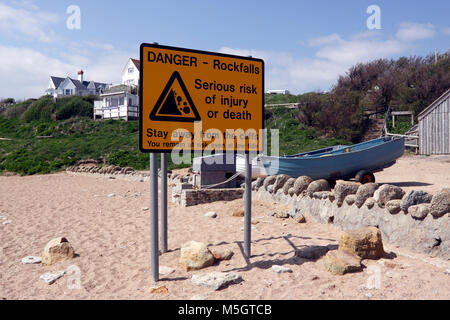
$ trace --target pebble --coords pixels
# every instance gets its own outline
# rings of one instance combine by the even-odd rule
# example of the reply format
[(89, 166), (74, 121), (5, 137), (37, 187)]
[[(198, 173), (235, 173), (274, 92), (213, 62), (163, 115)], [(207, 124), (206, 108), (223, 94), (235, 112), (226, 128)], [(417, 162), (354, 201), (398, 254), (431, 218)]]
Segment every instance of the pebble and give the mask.
[(144, 207), (143, 209), (142, 207), (142, 211), (147, 211), (150, 209), (148, 207)]
[(199, 295), (195, 295), (191, 297), (190, 300), (207, 300), (207, 298), (203, 296)]
[(48, 285), (50, 285), (54, 283), (55, 281), (65, 275), (65, 271), (58, 271), (60, 272), (52, 273), (46, 273), (40, 276), (40, 279), (44, 280)]
[(292, 273), (292, 270), (289, 268), (283, 266), (277, 265), (273, 265), (272, 268), (273, 271), (277, 273)]
[(450, 268), (448, 269), (444, 272), (446, 275), (450, 275)]
[(114, 197), (117, 195), (113, 193), (112, 193), (107, 196), (110, 198)]
[(374, 296), (370, 293), (366, 293), (365, 296), (370, 299), (371, 298)]
[(211, 212), (207, 212), (205, 215), (205, 217), (214, 218), (215, 218), (217, 217), (217, 213), (212, 211)]
[(40, 257), (32, 256), (26, 256), (21, 260), (22, 262), (22, 264), (38, 264), (42, 261)]
[(171, 274), (175, 272), (175, 269), (170, 267), (162, 266), (160, 266), (159, 269), (159, 274), (163, 275), (167, 275)]
[(0, 220), (5, 220), (8, 218), (5, 216), (0, 216)]
[(7, 225), (12, 223), (11, 220), (6, 220), (5, 222), (4, 220), (2, 224), (4, 225)]

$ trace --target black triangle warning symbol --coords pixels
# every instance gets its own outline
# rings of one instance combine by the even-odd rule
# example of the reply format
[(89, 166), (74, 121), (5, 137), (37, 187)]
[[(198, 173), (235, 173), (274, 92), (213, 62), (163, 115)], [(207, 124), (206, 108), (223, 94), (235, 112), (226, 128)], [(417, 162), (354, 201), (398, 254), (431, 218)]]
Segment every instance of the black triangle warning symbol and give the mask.
[(192, 122), (201, 120), (200, 116), (193, 102), (179, 73), (175, 71), (170, 78), (163, 91), (150, 114), (150, 120), (161, 121)]

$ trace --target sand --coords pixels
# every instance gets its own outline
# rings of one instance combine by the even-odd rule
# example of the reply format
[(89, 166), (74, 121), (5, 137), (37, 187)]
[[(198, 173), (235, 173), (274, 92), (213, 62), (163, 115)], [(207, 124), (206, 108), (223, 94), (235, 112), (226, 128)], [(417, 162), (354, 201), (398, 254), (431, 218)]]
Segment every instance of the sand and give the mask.
[[(243, 207), (243, 201), (219, 202), (185, 208), (169, 203), (169, 252), (160, 256), (160, 265), (175, 268), (176, 272), (162, 277), (158, 285), (166, 285), (169, 294), (149, 294), (149, 288), (155, 285), (150, 281), (150, 246), (149, 203), (149, 183), (59, 173), (55, 174), (23, 177), (15, 176), (0, 176), (0, 237), (0, 299), (189, 299), (197, 295), (212, 299), (450, 299), (450, 276), (444, 272), (450, 267), (450, 261), (430, 257), (385, 244), (386, 257), (377, 261), (363, 260), (364, 268), (362, 272), (340, 276), (333, 275), (324, 270), (320, 260), (313, 261), (296, 258), (293, 252), (306, 246), (317, 245), (336, 247), (341, 231), (333, 226), (313, 223), (300, 224), (290, 219), (283, 220), (268, 216), (275, 211), (288, 209), (277, 203), (253, 201), (253, 219), (259, 221), (252, 232), (252, 257), (247, 261), (242, 253), (243, 227), (242, 218), (232, 217), (232, 212)], [(202, 241), (212, 247), (228, 248), (235, 252), (233, 258), (199, 271), (185, 272), (179, 268), (180, 245), (190, 240)], [(63, 235), (72, 243), (77, 255), (74, 259), (53, 266), (23, 265), (20, 260), (27, 255), (39, 256), (48, 240)], [(237, 271), (245, 281), (219, 291), (196, 286), (191, 283), (191, 276), (214, 271)], [(419, 188), (433, 190), (448, 182), (448, 175), (436, 175), (429, 181), (427, 173), (407, 170), (406, 184), (422, 182), (415, 177), (423, 175), (427, 185)], [(73, 285), (75, 276), (67, 274), (50, 286), (39, 279), (42, 274), (70, 269), (80, 271), (80, 289)], [(435, 172), (449, 167), (449, 163), (427, 159), (420, 161), (410, 158), (399, 160), (400, 165), (416, 167), (425, 160), (424, 167)], [(399, 178), (386, 171), (376, 175), (379, 180), (403, 183)], [(276, 264), (292, 269), (292, 273), (276, 274), (270, 267)], [(207, 211), (215, 211), (219, 216), (214, 219), (203, 216)], [(390, 168), (399, 175), (399, 169)]]
[(395, 165), (375, 174), (376, 182), (387, 184), (392, 184), (401, 187), (405, 190), (422, 190), (433, 194), (443, 188), (450, 188), (450, 156), (446, 155), (425, 156), (415, 155), (406, 155), (399, 159)]

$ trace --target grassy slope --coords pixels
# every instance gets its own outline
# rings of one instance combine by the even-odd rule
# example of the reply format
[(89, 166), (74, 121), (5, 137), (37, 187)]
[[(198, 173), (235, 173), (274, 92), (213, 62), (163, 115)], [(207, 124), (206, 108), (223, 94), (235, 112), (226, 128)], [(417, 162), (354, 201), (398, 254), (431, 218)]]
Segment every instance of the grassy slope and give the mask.
[[(61, 170), (81, 159), (90, 159), (103, 160), (108, 164), (114, 164), (124, 167), (128, 166), (138, 170), (145, 170), (149, 168), (148, 155), (141, 153), (138, 149), (138, 121), (127, 122), (122, 120), (96, 121), (83, 117), (57, 121), (50, 120), (25, 122), (16, 118), (8, 119), (0, 116), (0, 138), (7, 138), (11, 141), (0, 140), (0, 171), (7, 171), (25, 174), (47, 173)], [(297, 111), (280, 107), (267, 109), (265, 113), (267, 129), (280, 129), (280, 155), (298, 153), (337, 144), (347, 144), (350, 142), (339, 139), (321, 139), (321, 133), (311, 128), (306, 128), (297, 121), (295, 117)], [(266, 96), (266, 103), (281, 103), (298, 101), (299, 96), (274, 96)], [(173, 164), (169, 158), (169, 169), (180, 167)], [(39, 139), (38, 136), (53, 136), (49, 139)]]

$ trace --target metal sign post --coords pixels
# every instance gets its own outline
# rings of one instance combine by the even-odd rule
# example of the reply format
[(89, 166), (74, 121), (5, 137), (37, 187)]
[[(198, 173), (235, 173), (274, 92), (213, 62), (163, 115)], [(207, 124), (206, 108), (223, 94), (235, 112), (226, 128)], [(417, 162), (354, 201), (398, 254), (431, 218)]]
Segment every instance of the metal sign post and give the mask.
[[(140, 47), (139, 116), (139, 150), (150, 153), (151, 254), (151, 277), (154, 282), (159, 281), (159, 239), (161, 243), (161, 253), (167, 252), (167, 153), (175, 151), (183, 152), (201, 152), (211, 149), (246, 153), (245, 226), (244, 231), (245, 255), (250, 258), (251, 228), (251, 165), (249, 152), (261, 152), (259, 130), (264, 128), (264, 61), (260, 59), (196, 50), (143, 43)], [(157, 153), (161, 153), (161, 235), (158, 234), (158, 168)], [(213, 141), (208, 140), (204, 141), (204, 133), (215, 132)], [(200, 130), (195, 129), (200, 123)]]
[(157, 172), (158, 168), (157, 153), (150, 153), (150, 217), (150, 222), (151, 262), (151, 280), (156, 283), (159, 279), (159, 256), (158, 233), (158, 176)]
[(168, 238), (167, 233), (167, 153), (161, 153), (161, 235), (160, 239), (161, 243), (161, 252), (165, 254), (168, 250), (167, 239)]
[(251, 255), (251, 195), (251, 182), (252, 170), (250, 158), (250, 154), (248, 152), (245, 156), (245, 186), (244, 203), (245, 201), (244, 208), (244, 253), (248, 259)]

